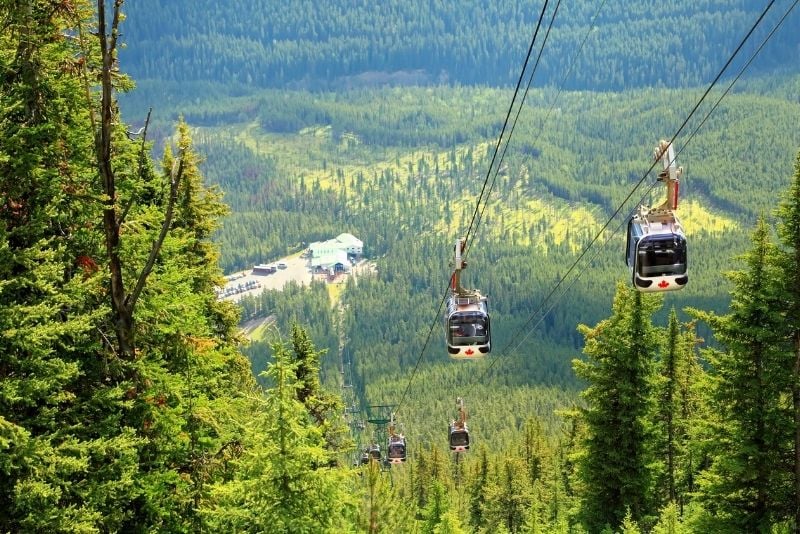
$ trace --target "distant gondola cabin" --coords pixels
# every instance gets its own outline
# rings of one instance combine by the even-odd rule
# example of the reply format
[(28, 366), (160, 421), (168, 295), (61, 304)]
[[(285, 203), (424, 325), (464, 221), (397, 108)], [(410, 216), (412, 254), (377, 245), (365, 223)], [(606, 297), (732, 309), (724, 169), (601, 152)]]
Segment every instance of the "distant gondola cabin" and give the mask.
[(397, 463), (401, 463), (406, 461), (406, 445), (404, 436), (400, 435), (391, 435), (388, 440), (387, 455), (389, 461), (394, 464)]
[(367, 452), (372, 459), (379, 460), (381, 459), (381, 453), (380, 448), (377, 444), (373, 444), (368, 448)]
[(470, 441), (469, 432), (466, 423), (453, 422), (450, 426), (449, 431), (449, 442), (450, 450), (454, 452), (464, 452), (470, 449)]

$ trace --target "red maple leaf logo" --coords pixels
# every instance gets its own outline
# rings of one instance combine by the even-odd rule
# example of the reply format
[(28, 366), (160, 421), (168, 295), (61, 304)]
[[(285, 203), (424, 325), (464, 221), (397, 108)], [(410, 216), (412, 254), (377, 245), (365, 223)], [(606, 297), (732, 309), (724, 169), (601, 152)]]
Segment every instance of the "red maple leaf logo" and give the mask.
[(470, 356), (474, 354), (474, 351), (470, 348), (465, 351), (466, 356), (467, 355)]
[(669, 283), (665, 280), (663, 280), (657, 284), (661, 288), (665, 288), (669, 286)]

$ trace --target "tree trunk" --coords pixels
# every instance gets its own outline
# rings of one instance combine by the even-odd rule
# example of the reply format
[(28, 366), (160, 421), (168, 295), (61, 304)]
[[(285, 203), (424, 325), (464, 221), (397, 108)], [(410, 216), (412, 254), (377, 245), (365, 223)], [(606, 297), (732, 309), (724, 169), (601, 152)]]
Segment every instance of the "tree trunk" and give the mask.
[(119, 222), (116, 210), (117, 198), (115, 177), (111, 160), (111, 141), (113, 126), (112, 82), (111, 77), (119, 20), (119, 10), (123, 0), (116, 0), (114, 7), (111, 35), (107, 34), (106, 23), (105, 2), (98, 0), (98, 33), (102, 58), (101, 81), (101, 98), (99, 130), (96, 134), (95, 141), (98, 160), (98, 168), (106, 198), (103, 216), (110, 275), (111, 295), (112, 306), (115, 317), (116, 336), (119, 344), (119, 356), (128, 359), (134, 359), (134, 344), (132, 308), (127, 307), (122, 271), (122, 264), (119, 256), (120, 234)]

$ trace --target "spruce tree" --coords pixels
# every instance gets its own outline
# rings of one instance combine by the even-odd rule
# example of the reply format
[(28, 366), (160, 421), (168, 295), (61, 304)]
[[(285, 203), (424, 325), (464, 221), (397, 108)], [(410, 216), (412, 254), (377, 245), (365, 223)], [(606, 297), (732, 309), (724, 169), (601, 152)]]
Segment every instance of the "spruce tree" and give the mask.
[(364, 493), (359, 522), (359, 531), (373, 533), (412, 530), (416, 508), (408, 495), (404, 495), (402, 490), (398, 490), (398, 485), (393, 474), (383, 473), (379, 462), (372, 461), (360, 468), (359, 476), (361, 481), (357, 489)]
[(782, 284), (788, 301), (784, 318), (793, 356), (793, 363), (791, 367), (792, 380), (791, 385), (794, 433), (793, 440), (793, 481), (792, 514), (796, 528), (800, 528), (800, 152), (798, 152), (794, 166), (793, 181), (778, 209), (778, 233), (783, 249), (780, 262), (785, 268), (781, 271)]
[[(116, 113), (113, 91), (127, 82), (119, 72), (113, 45), (102, 58), (93, 34), (108, 45), (115, 39), (101, 31), (88, 2), (36, 1), (3, 3), (0, 12), (10, 31), (0, 33), (0, 56), (2, 60), (0, 186), (0, 328), (0, 466), (0, 530), (62, 532), (91, 531), (192, 531), (201, 526), (196, 512), (205, 494), (204, 484), (227, 474), (228, 460), (238, 455), (240, 441), (235, 421), (245, 419), (250, 406), (244, 399), (254, 385), (247, 361), (236, 351), (236, 314), (230, 305), (217, 302), (212, 290), (221, 278), (210, 237), (224, 209), (216, 192), (203, 187), (185, 124), (179, 128), (179, 161), (167, 150), (164, 173), (154, 173), (145, 136), (133, 143)], [(114, 293), (116, 278), (134, 329), (121, 337)], [(104, 194), (101, 166), (121, 179), (114, 195)], [(109, 248), (106, 217), (115, 217), (117, 243)], [(114, 5), (113, 28), (121, 21), (120, 2)], [(103, 80), (99, 110), (94, 80)]]
[(791, 502), (790, 475), (784, 466), (786, 445), (792, 441), (792, 414), (785, 401), (791, 386), (791, 353), (787, 351), (784, 308), (785, 299), (780, 281), (777, 247), (770, 240), (768, 228), (762, 217), (752, 237), (752, 247), (744, 257), (747, 269), (728, 274), (734, 285), (729, 313), (724, 316), (693, 310), (693, 314), (709, 323), (715, 336), (725, 349), (706, 351), (714, 372), (711, 389), (710, 407), (717, 417), (709, 422), (705, 438), (711, 442), (712, 466), (700, 476), (698, 497), (705, 510), (698, 524), (703, 529), (761, 532), (766, 531), (787, 516), (787, 503)]
[(423, 519), (422, 534), (434, 534), (446, 513), (451, 509), (448, 500), (448, 496), (443, 483), (437, 480), (433, 480), (428, 491), (428, 502), (423, 512)]
[(320, 379), (320, 358), (326, 351), (316, 349), (306, 330), (294, 323), (291, 328), (291, 339), (293, 351), (293, 360), (296, 365), (296, 376), (299, 386), (297, 390), (297, 398), (304, 404), (316, 423), (323, 432), (330, 454), (328, 462), (333, 465), (337, 456), (348, 447), (352, 446), (352, 440), (348, 436), (348, 430), (343, 420), (344, 405), (340, 397), (326, 391), (322, 386)]
[(137, 448), (141, 442), (130, 428), (120, 427), (119, 410), (108, 398), (122, 395), (125, 390), (99, 376), (110, 365), (103, 348), (102, 325), (109, 306), (102, 302), (101, 250), (95, 229), (100, 213), (99, 196), (92, 170), (92, 128), (80, 71), (86, 58), (72, 35), (87, 15), (85, 2), (5, 1), (0, 8), (4, 29), (0, 37), (0, 281), (0, 416), (0, 530), (58, 532), (117, 530), (131, 511), (125, 504), (136, 496)]
[(532, 490), (526, 471), (524, 459), (514, 456), (509, 456), (504, 458), (496, 474), (485, 489), (486, 499), (484, 510), (484, 519), (490, 531), (504, 529), (509, 532), (519, 532), (525, 524), (528, 510), (531, 504)]
[(485, 446), (479, 447), (479, 457), (478, 461), (474, 466), (472, 476), (472, 482), (469, 488), (469, 521), (474, 530), (478, 530), (483, 527), (485, 523), (484, 516), (485, 502), (486, 500), (485, 489), (488, 483), (489, 471), (489, 462)]
[(653, 526), (652, 534), (690, 534), (690, 529), (681, 522), (678, 506), (673, 502), (671, 502), (661, 510), (658, 521), (654, 527)]
[(650, 316), (660, 307), (661, 299), (619, 284), (613, 303), (612, 316), (592, 328), (582, 325), (578, 328), (584, 335), (586, 361), (574, 360), (573, 365), (577, 375), (588, 382), (588, 387), (581, 393), (587, 404), (582, 413), (587, 432), (579, 472), (584, 484), (581, 509), (582, 521), (589, 531), (600, 531), (606, 524), (617, 529), (629, 509), (634, 521), (641, 521), (651, 515), (651, 459), (648, 424), (651, 407), (651, 385), (653, 377), (653, 361), (659, 347), (659, 338)]
[(338, 532), (351, 529), (355, 519), (355, 503), (350, 492), (346, 490), (345, 472), (317, 466), (322, 465), (327, 455), (321, 432), (312, 422), (304, 406), (297, 399), (297, 390), (300, 386), (295, 379), (296, 367), (290, 361), (291, 356), (288, 348), (277, 342), (271, 346), (276, 361), (266, 370), (274, 385), (268, 393), (258, 416), (246, 429), (242, 456), (236, 461), (237, 467), (230, 482), (218, 482), (213, 486), (208, 504), (204, 511), (205, 523), (214, 530), (225, 531), (274, 532)]
[(704, 373), (697, 361), (696, 352), (697, 340), (694, 323), (680, 325), (674, 308), (669, 314), (662, 354), (659, 360), (654, 390), (654, 440), (655, 452), (660, 467), (656, 484), (656, 496), (662, 505), (671, 502), (679, 503), (682, 507), (692, 489), (692, 482), (696, 468), (692, 464), (692, 450), (690, 442), (692, 422), (698, 411), (697, 385)]

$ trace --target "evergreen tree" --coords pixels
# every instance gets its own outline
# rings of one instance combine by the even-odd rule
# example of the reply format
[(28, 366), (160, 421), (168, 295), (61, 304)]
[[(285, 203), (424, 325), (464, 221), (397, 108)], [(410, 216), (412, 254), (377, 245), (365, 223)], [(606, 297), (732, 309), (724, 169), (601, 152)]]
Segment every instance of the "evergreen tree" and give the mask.
[(476, 530), (482, 528), (485, 523), (483, 516), (486, 498), (485, 491), (488, 482), (489, 470), (489, 462), (486, 448), (482, 445), (479, 449), (479, 457), (478, 461), (475, 465), (472, 477), (472, 482), (469, 489), (470, 497), (469, 507), (470, 513), (470, 525)]
[(449, 472), (448, 467), (450, 463), (449, 458), (443, 454), (439, 449), (434, 446), (426, 450), (421, 447), (417, 449), (414, 474), (412, 482), (412, 493), (419, 509), (424, 509), (428, 504), (430, 494), (430, 490), (437, 481), (443, 485), (446, 483)]
[(615, 296), (611, 318), (601, 321), (594, 329), (583, 325), (578, 328), (584, 335), (586, 361), (573, 360), (574, 371), (590, 385), (581, 393), (587, 405), (583, 412), (587, 433), (579, 471), (585, 485), (582, 501), (582, 520), (589, 531), (599, 531), (605, 524), (617, 529), (629, 509), (633, 520), (643, 520), (650, 514), (651, 498), (651, 458), (647, 420), (650, 414), (650, 400), (654, 358), (659, 346), (657, 332), (649, 319), (662, 300), (642, 293), (619, 283)]
[(422, 529), (423, 534), (434, 534), (442, 521), (444, 516), (450, 509), (448, 498), (444, 485), (439, 480), (434, 480), (429, 489), (428, 498), (428, 502), (423, 512), (424, 523)]
[(623, 519), (621, 526), (620, 534), (641, 534), (641, 530), (638, 525), (636, 521), (633, 519), (630, 511), (628, 511)]
[(769, 240), (769, 228), (761, 218), (752, 237), (752, 248), (744, 257), (748, 270), (729, 273), (734, 285), (729, 313), (724, 316), (694, 310), (693, 314), (709, 323), (717, 340), (724, 346), (724, 350), (708, 350), (709, 360), (715, 372), (711, 390), (711, 408), (719, 417), (709, 422), (706, 439), (712, 443), (712, 466), (698, 479), (701, 491), (698, 497), (705, 508), (701, 528), (747, 532), (765, 532), (788, 515), (787, 503), (791, 502), (790, 475), (784, 467), (787, 444), (792, 442), (792, 417), (785, 401), (787, 392), (791, 391), (791, 353), (787, 351), (784, 308), (785, 298), (781, 289), (777, 247)]
[(11, 1), (0, 5), (4, 28), (0, 37), (0, 263), (0, 413), (0, 530), (58, 532), (116, 530), (131, 513), (128, 504), (136, 494), (137, 448), (142, 442), (132, 429), (120, 423), (120, 403), (125, 386), (108, 380), (109, 360), (98, 335), (109, 308), (103, 300), (104, 287), (98, 266), (101, 254), (95, 229), (99, 216), (98, 192), (92, 173), (92, 129), (80, 73), (85, 58), (74, 40), (67, 37), (87, 15), (85, 2)]
[(448, 509), (441, 517), (440, 521), (433, 530), (433, 534), (467, 534), (467, 532), (461, 525), (461, 520), (456, 510), (452, 509)]
[[(237, 314), (229, 303), (217, 301), (213, 289), (221, 274), (215, 263), (217, 252), (210, 239), (224, 210), (218, 191), (203, 186), (186, 125), (178, 125), (178, 143), (183, 156), (183, 180), (176, 194), (175, 216), (136, 310), (136, 346), (140, 356), (131, 366), (135, 379), (125, 394), (131, 406), (125, 418), (148, 439), (140, 457), (141, 475), (137, 481), (142, 493), (132, 528), (151, 524), (167, 530), (198, 529), (202, 523), (197, 511), (206, 494), (204, 485), (228, 474), (228, 462), (241, 451), (241, 433), (238, 426), (256, 407), (246, 398), (255, 391), (255, 383), (248, 363), (238, 351)], [(121, 259), (144, 263), (159, 225), (153, 224), (153, 232), (129, 236)], [(130, 213), (140, 220), (159, 220), (159, 210), (144, 206), (132, 206)], [(168, 170), (175, 166), (169, 147), (165, 152), (163, 167)]]
[(663, 452), (666, 459), (666, 466), (665, 473), (667, 484), (667, 502), (674, 502), (677, 496), (675, 484), (676, 442), (676, 418), (677, 390), (679, 367), (677, 351), (678, 347), (679, 325), (674, 308), (670, 313), (667, 331), (667, 341), (661, 362), (660, 376), (663, 382), (657, 392), (657, 417), (663, 426)]
[(487, 527), (491, 532), (501, 528), (508, 532), (520, 532), (524, 527), (531, 500), (531, 485), (527, 476), (524, 460), (515, 456), (505, 457), (502, 464), (486, 489), (486, 499), (484, 515)]
[(352, 440), (347, 437), (348, 429), (343, 420), (344, 405), (341, 398), (324, 390), (320, 380), (320, 358), (326, 351), (316, 350), (307, 332), (296, 323), (291, 326), (291, 333), (293, 353), (293, 360), (296, 364), (296, 376), (299, 386), (297, 390), (298, 399), (304, 404), (316, 423), (322, 430), (331, 454), (328, 462), (335, 462), (335, 458), (348, 447), (352, 446)]
[(778, 210), (779, 223), (778, 234), (784, 248), (780, 262), (785, 268), (781, 271), (782, 283), (788, 302), (784, 319), (788, 330), (787, 334), (792, 343), (793, 357), (791, 390), (792, 394), (794, 436), (793, 443), (794, 454), (792, 462), (794, 483), (792, 505), (794, 523), (798, 529), (800, 525), (800, 151), (795, 159), (793, 181)]
[(523, 532), (534, 534), (541, 534), (558, 531), (565, 532), (565, 529), (561, 528), (549, 521), (547, 515), (547, 503), (548, 497), (542, 483), (537, 480), (533, 485), (531, 489), (531, 498), (525, 522), (521, 530)]
[[(217, 302), (212, 290), (220, 277), (211, 236), (224, 209), (217, 193), (203, 187), (185, 124), (179, 128), (180, 160), (174, 162), (168, 150), (163, 175), (154, 174), (144, 135), (138, 143), (128, 140), (116, 113), (113, 91), (126, 83), (115, 62), (115, 36), (106, 35), (103, 16), (95, 23), (88, 2), (6, 2), (0, 10), (11, 31), (0, 35), (2, 122), (0, 245), (0, 323), (7, 334), (0, 338), (0, 464), (4, 482), (0, 488), (0, 529), (11, 531), (192, 531), (201, 526), (196, 511), (205, 494), (204, 484), (223, 475), (228, 459), (236, 455), (239, 440), (233, 420), (246, 416), (247, 405), (241, 399), (254, 385), (249, 366), (235, 348), (237, 315), (229, 304)], [(94, 79), (101, 79), (101, 113), (94, 97)], [(112, 34), (118, 31), (121, 1), (114, 6)], [(119, 181), (111, 196), (107, 179), (109, 170)], [(106, 44), (102, 55), (91, 34)], [(110, 235), (120, 238), (109, 247)]]
[(552, 454), (548, 445), (546, 439), (541, 423), (535, 419), (528, 419), (523, 426), (523, 440), (520, 447), (521, 456), (525, 462), (529, 479), (529, 483), (532, 485), (538, 481), (548, 478), (548, 471), (552, 463)]
[(674, 308), (669, 314), (663, 353), (658, 364), (658, 373), (654, 389), (655, 451), (661, 466), (656, 484), (656, 495), (661, 503), (676, 502), (682, 507), (687, 497), (693, 490), (693, 480), (696, 469), (692, 461), (691, 428), (699, 410), (698, 403), (697, 385), (703, 378), (704, 372), (697, 361), (696, 352), (697, 340), (694, 323), (680, 326)]
[(291, 362), (289, 348), (275, 342), (271, 348), (276, 361), (266, 371), (276, 386), (269, 391), (258, 419), (248, 426), (244, 439), (242, 457), (236, 461), (237, 467), (231, 482), (219, 482), (214, 485), (209, 505), (204, 512), (209, 528), (224, 531), (273, 532), (338, 532), (352, 528), (355, 505), (350, 492), (346, 490), (345, 472), (317, 466), (322, 465), (327, 455), (320, 430), (312, 422), (304, 406), (297, 399), (297, 390), (302, 386), (295, 380), (296, 368)]
[(662, 510), (658, 521), (654, 527), (653, 526), (652, 534), (688, 534), (691, 532), (688, 527), (681, 522), (678, 506), (673, 502), (669, 502)]
[(372, 533), (404, 531), (410, 531), (414, 522), (414, 513), (416, 509), (410, 497), (395, 489), (394, 477), (382, 473), (380, 463), (376, 461), (370, 461), (359, 474), (364, 484), (364, 494), (359, 523), (360, 531)]
[(578, 518), (580, 514), (579, 499), (586, 491), (579, 469), (585, 458), (586, 450), (582, 446), (587, 436), (587, 429), (585, 421), (576, 407), (572, 409), (559, 411), (558, 414), (566, 420), (565, 435), (559, 445), (558, 450), (558, 471), (555, 476), (553, 500), (551, 502), (554, 508), (553, 516), (563, 523), (579, 528)]

